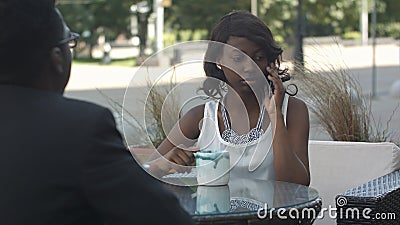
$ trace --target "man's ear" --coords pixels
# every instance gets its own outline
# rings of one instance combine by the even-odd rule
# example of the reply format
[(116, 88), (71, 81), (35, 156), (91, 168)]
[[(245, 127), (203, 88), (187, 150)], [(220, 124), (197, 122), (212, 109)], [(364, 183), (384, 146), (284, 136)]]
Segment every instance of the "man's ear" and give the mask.
[(50, 50), (50, 60), (51, 64), (56, 71), (56, 72), (60, 73), (64, 73), (63, 62), (64, 64), (64, 59), (62, 51), (59, 47), (55, 47)]

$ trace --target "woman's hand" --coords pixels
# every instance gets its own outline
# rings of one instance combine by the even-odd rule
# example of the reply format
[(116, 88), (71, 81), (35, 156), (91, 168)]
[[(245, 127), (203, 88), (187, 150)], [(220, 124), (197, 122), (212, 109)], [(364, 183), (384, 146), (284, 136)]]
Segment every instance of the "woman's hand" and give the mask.
[(273, 91), (272, 96), (270, 99), (268, 88), (265, 89), (264, 105), (265, 105), (267, 111), (271, 118), (276, 115), (277, 112), (280, 113), (282, 109), (283, 101), (285, 93), (285, 88), (278, 74), (278, 72), (274, 64), (272, 62), (269, 67), (268, 65), (266, 69), (269, 74), (267, 78), (270, 82), (271, 81), (274, 87), (274, 93)]
[(179, 165), (188, 166), (193, 165), (193, 164), (195, 161), (193, 153), (199, 151), (199, 148), (195, 147), (192, 147), (188, 148), (184, 146), (177, 146), (172, 149), (167, 153), (162, 157), (164, 157), (169, 161)]
[(175, 147), (168, 152), (164, 155), (148, 163), (149, 164), (151, 173), (156, 176), (162, 176), (167, 174), (178, 173), (188, 172), (191, 170), (191, 166), (193, 166), (195, 161), (193, 153), (200, 150), (199, 148), (195, 147), (186, 148), (182, 146), (178, 147)]

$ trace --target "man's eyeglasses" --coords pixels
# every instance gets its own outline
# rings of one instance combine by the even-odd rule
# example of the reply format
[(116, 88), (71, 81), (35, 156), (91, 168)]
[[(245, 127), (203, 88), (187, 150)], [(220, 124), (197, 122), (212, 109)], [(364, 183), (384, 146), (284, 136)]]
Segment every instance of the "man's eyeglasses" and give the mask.
[(62, 45), (68, 43), (69, 48), (75, 48), (77, 45), (77, 39), (81, 36), (78, 33), (70, 32), (69, 31), (70, 35), (70, 36), (58, 42), (58, 45)]

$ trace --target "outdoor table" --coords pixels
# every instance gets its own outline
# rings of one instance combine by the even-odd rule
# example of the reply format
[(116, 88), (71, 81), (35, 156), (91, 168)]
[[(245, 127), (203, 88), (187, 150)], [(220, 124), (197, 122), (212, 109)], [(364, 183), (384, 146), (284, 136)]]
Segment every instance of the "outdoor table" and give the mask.
[(322, 203), (317, 190), (310, 187), (291, 183), (275, 181), (267, 181), (243, 178), (231, 178), (228, 185), (222, 186), (182, 186), (165, 184), (165, 187), (174, 193), (178, 198), (183, 208), (191, 214), (196, 224), (312, 224), (320, 212)]

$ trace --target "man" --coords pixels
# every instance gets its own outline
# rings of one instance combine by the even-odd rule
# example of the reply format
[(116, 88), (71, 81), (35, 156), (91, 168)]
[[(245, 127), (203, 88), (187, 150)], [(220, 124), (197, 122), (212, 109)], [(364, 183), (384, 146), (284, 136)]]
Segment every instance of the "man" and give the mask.
[(192, 224), (191, 218), (180, 206), (176, 197), (164, 190), (158, 182), (141, 169), (124, 146), (120, 134), (116, 129), (114, 119), (109, 110), (93, 104), (65, 98), (62, 94), (70, 76), (71, 56), (70, 47), (74, 47), (78, 36), (70, 32), (54, 5), (54, 0), (0, 0), (0, 126), (0, 225), (44, 225), (59, 224), (82, 225), (105, 224)]

